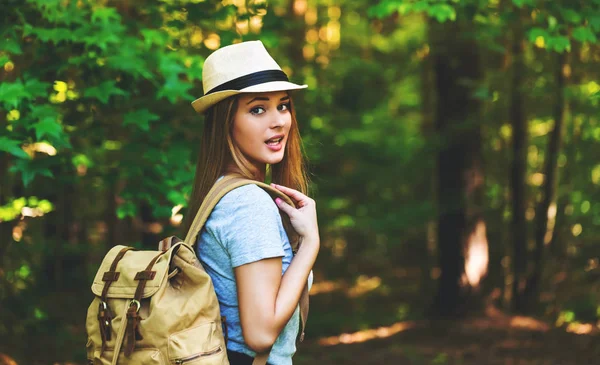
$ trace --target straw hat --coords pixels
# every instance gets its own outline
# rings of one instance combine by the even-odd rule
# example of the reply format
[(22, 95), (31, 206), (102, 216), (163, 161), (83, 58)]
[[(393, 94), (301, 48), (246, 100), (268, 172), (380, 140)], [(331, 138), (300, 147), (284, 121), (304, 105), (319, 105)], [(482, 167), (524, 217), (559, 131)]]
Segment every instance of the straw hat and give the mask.
[(209, 107), (230, 96), (242, 93), (266, 92), (303, 89), (308, 85), (299, 85), (289, 82), (287, 75), (282, 71), (280, 67), (269, 54), (261, 41), (248, 41), (223, 47), (217, 50), (207, 57), (204, 64), (202, 76), (205, 95), (192, 102), (193, 108), (200, 113), (206, 111)]

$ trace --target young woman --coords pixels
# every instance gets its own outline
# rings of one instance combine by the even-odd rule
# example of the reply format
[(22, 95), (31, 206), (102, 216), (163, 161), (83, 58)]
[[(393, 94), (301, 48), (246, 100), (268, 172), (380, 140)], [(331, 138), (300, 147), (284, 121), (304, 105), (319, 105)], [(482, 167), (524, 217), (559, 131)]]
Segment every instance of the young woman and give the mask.
[[(299, 328), (298, 302), (318, 253), (320, 242), (314, 201), (306, 195), (307, 180), (302, 159), (300, 135), (289, 90), (301, 89), (307, 86), (292, 84), (259, 40), (223, 47), (206, 58), (203, 71), (203, 84), (206, 95), (192, 103), (195, 110), (206, 115), (190, 208), (190, 212), (196, 212), (212, 185), (224, 175), (235, 173), (264, 183), (268, 168), (271, 174), (272, 186), (289, 196), (296, 203), (297, 209), (276, 198), (274, 202), (269, 194), (256, 185), (246, 185), (227, 193), (216, 206), (199, 236), (197, 249), (200, 260), (213, 281), (222, 316), (226, 316), (228, 357), (232, 365), (251, 364), (255, 355), (270, 350), (268, 363), (274, 365), (291, 365)], [(280, 211), (288, 215), (294, 228), (301, 238), (302, 244), (294, 256), (281, 220)], [(188, 214), (188, 229), (194, 215)]]

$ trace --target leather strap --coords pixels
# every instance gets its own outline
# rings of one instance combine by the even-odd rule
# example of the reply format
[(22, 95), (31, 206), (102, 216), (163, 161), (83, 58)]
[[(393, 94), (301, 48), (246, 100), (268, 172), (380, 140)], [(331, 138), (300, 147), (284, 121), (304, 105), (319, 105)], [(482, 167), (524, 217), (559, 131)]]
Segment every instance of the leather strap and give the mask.
[(103, 290), (101, 294), (97, 318), (99, 322), (99, 328), (101, 336), (102, 345), (101, 346), (101, 354), (105, 351), (107, 346), (107, 342), (111, 340), (112, 334), (112, 329), (111, 325), (114, 316), (110, 308), (106, 302), (109, 288), (114, 281), (117, 281), (120, 274), (116, 271), (117, 265), (127, 252), (134, 249), (131, 247), (125, 247), (119, 251), (111, 264), (109, 271), (105, 272), (102, 279), (104, 282)]
[(146, 284), (148, 280), (153, 280), (155, 272), (152, 269), (154, 265), (164, 252), (162, 251), (152, 259), (144, 271), (141, 271), (136, 274), (135, 280), (139, 280), (134, 297), (127, 309), (126, 320), (126, 334), (125, 334), (127, 342), (125, 345), (125, 356), (128, 357), (132, 354), (137, 340), (142, 340), (143, 338), (140, 332), (139, 325), (142, 318), (139, 316), (139, 312), (141, 305), (141, 301)]
[[(294, 208), (296, 206), (289, 196), (265, 183), (245, 178), (238, 175), (231, 174), (225, 176), (214, 184), (203, 201), (188, 231), (184, 242), (192, 247), (196, 243), (198, 235), (204, 226), (214, 208), (223, 196), (229, 192), (239, 187), (251, 184), (257, 185), (267, 192), (273, 197), (279, 197)], [(299, 301), (300, 309), (300, 330), (298, 338), (300, 342), (303, 340), (309, 307), (308, 282), (304, 287)], [(287, 214), (281, 214), (283, 224), (289, 239), (293, 252), (297, 252), (300, 244), (299, 235), (295, 232)], [(256, 356), (253, 365), (265, 365), (267, 361), (270, 351)]]
[(159, 244), (158, 250), (161, 251), (166, 251), (168, 250), (177, 243), (182, 242), (178, 237), (174, 236), (170, 236), (160, 241)]
[(109, 288), (113, 281), (117, 281), (115, 280), (118, 279), (118, 274), (116, 271), (117, 263), (122, 259), (126, 252), (130, 250), (134, 250), (134, 247), (126, 247), (121, 249), (113, 261), (111, 265), (110, 270), (103, 275), (103, 279), (105, 282), (101, 296), (100, 301), (105, 302)]
[(306, 324), (308, 316), (309, 310), (309, 301), (308, 282), (304, 287), (301, 295), (299, 303), (300, 311), (300, 329), (298, 337), (297, 342), (302, 342), (304, 339)]

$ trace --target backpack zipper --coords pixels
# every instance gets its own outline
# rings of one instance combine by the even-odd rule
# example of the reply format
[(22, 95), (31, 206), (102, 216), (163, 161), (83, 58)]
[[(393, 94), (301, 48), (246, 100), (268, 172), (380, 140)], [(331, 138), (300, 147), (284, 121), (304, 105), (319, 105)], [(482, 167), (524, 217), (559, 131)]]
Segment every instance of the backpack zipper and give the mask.
[(187, 362), (195, 360), (199, 358), (213, 355), (218, 353), (222, 351), (221, 347), (220, 346), (215, 349), (207, 352), (205, 352), (199, 353), (188, 357), (176, 359), (174, 362), (177, 365), (181, 365)]

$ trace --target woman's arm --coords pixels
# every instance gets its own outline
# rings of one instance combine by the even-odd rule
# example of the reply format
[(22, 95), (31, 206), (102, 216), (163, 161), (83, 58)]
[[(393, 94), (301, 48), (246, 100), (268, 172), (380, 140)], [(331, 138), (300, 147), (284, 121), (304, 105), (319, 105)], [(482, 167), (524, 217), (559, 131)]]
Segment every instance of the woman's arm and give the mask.
[(273, 344), (281, 331), (293, 314), (299, 301), (303, 289), (307, 282), (310, 271), (316, 259), (320, 244), (316, 213), (316, 206), (315, 201), (295, 190), (272, 184), (276, 188), (290, 196), (299, 208), (295, 209), (279, 199), (275, 201), (281, 210), (290, 216), (290, 221), (299, 235), (302, 243), (298, 251), (283, 276), (281, 275), (282, 269), (282, 261), (281, 257), (265, 259), (234, 268), (237, 284), (240, 315), (243, 336), (247, 345), (255, 351), (260, 353), (268, 350)]

